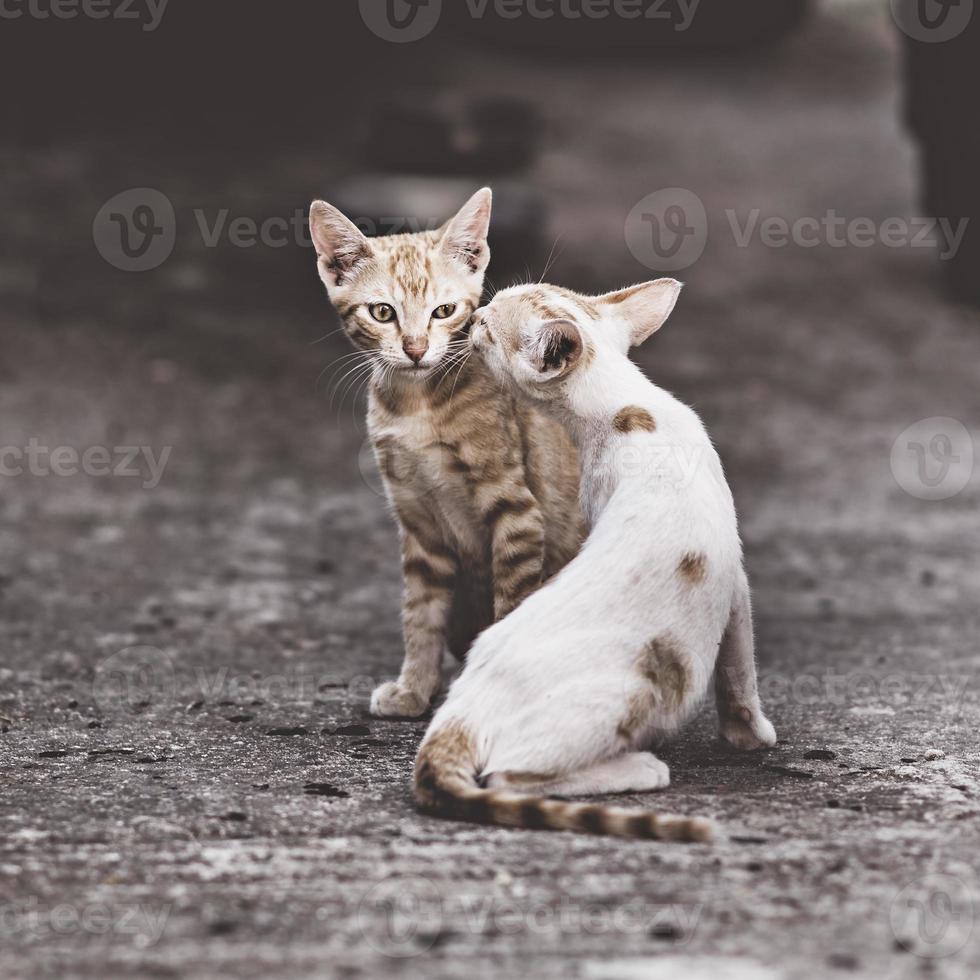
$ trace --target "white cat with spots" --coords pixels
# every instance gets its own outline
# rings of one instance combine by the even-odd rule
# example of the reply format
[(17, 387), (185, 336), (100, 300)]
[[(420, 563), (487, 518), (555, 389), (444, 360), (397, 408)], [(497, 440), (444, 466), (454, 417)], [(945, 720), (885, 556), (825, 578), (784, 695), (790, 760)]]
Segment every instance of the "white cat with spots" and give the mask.
[(668, 767), (647, 750), (656, 739), (678, 729), (703, 699), (714, 674), (721, 735), (743, 751), (774, 746), (777, 736), (761, 707), (757, 689), (751, 609), (734, 504), (718, 455), (695, 412), (646, 378), (626, 355), (662, 326), (674, 308), (682, 285), (666, 278), (591, 299), (554, 286), (521, 286), (503, 291), (474, 315), (471, 342), (494, 376), (562, 422), (578, 447), (581, 460), (581, 498), (591, 531), (579, 555), (538, 592), (480, 636), (427, 733), (416, 764), (416, 794), (422, 806), (467, 820), (640, 837), (710, 838), (711, 822), (542, 798), (546, 794), (571, 795), (655, 790), (669, 785)]

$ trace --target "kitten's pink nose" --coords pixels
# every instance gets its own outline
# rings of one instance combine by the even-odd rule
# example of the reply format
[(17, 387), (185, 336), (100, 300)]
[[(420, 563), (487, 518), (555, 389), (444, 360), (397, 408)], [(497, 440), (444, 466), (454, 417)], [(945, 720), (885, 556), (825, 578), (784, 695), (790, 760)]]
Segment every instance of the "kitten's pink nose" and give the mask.
[(403, 350), (413, 363), (418, 365), (426, 353), (429, 346), (427, 338), (406, 338), (403, 342)]

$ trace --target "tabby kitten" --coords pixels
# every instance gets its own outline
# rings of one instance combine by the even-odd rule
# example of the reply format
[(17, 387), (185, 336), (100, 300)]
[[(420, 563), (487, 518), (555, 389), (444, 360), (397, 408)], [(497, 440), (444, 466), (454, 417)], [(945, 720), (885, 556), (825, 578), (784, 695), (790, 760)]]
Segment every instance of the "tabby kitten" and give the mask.
[(492, 193), (486, 188), (475, 194), (452, 220), (436, 231), (369, 239), (337, 209), (320, 200), (311, 204), (310, 223), (320, 274), (348, 336), (372, 363), (367, 428), (399, 527), (404, 585), (403, 606), (404, 659), (398, 680), (378, 686), (371, 698), (371, 713), (381, 717), (416, 717), (424, 714), (441, 685), (441, 660), (447, 648), (460, 657), (480, 631), (509, 612), (575, 555), (583, 536), (583, 524), (577, 498), (578, 468), (576, 451), (563, 429), (532, 406), (518, 405), (512, 392), (502, 390), (467, 347), (467, 325), (480, 300), (490, 252), (487, 243)]

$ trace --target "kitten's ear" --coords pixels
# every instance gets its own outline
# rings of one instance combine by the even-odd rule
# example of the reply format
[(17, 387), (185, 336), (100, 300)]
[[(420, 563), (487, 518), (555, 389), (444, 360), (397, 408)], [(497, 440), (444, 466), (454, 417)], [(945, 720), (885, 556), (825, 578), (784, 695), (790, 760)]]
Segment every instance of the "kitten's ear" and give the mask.
[(456, 216), (446, 223), (442, 230), (441, 247), (449, 257), (462, 263), (468, 271), (474, 274), (482, 274), (486, 269), (490, 259), (488, 239), (492, 205), (492, 191), (488, 188), (483, 188), (470, 198)]
[(583, 338), (578, 328), (572, 321), (561, 319), (544, 322), (540, 327), (534, 337), (528, 353), (528, 358), (534, 368), (541, 374), (564, 373), (580, 359), (583, 348)]
[(345, 283), (357, 266), (372, 255), (369, 240), (349, 219), (333, 206), (318, 199), (310, 206), (310, 224), (311, 236), (317, 253), (319, 274), (329, 290)]
[(681, 283), (669, 277), (635, 286), (598, 297), (596, 302), (606, 308), (608, 312), (619, 315), (626, 323), (628, 332), (625, 338), (625, 349), (642, 344), (650, 336), (662, 327), (672, 312), (683, 287)]

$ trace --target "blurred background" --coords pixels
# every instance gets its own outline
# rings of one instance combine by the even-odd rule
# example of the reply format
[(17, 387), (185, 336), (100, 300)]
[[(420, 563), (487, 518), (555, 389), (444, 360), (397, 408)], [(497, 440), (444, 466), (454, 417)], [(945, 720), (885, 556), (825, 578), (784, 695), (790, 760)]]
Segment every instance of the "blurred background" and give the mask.
[[(618, 976), (812, 976), (812, 969), (919, 977), (938, 957), (902, 909), (950, 908), (947, 937), (961, 939), (978, 894), (965, 834), (976, 827), (975, 776), (978, 489), (973, 467), (980, 346), (980, 131), (976, 125), (980, 24), (971, 0), (377, 0), (248, 4), (231, 0), (66, 4), (7, 0), (0, 15), (0, 331), (0, 895), (0, 974), (196, 976), (439, 975)], [(642, 868), (616, 844), (439, 827), (413, 816), (406, 782), (421, 726), (368, 720), (367, 693), (400, 664), (397, 545), (365, 443), (363, 391), (351, 390), (338, 359), (348, 352), (317, 276), (304, 218), (312, 198), (330, 199), (372, 235), (436, 226), (484, 183), (495, 187), (490, 285), (542, 278), (597, 292), (670, 273), (688, 284), (671, 324), (637, 356), (652, 378), (698, 409), (720, 450), (736, 495), (756, 599), (763, 692), (783, 742), (764, 766), (734, 761), (713, 744), (710, 711), (665, 756), (676, 774), (669, 809), (715, 815), (743, 838), (714, 852), (660, 853)], [(382, 910), (364, 914), (366, 888), (387, 874), (434, 879), (443, 903), (466, 883), (507, 895), (697, 907), (699, 922), (621, 936), (476, 930), (447, 911), (393, 953)], [(161, 936), (25, 928), (24, 908), (102, 901), (167, 911)], [(978, 947), (942, 940), (943, 976), (976, 976)], [(936, 873), (963, 885), (934, 907)], [(790, 682), (802, 676), (825, 695), (803, 699)], [(843, 682), (835, 701), (821, 685), (828, 671)], [(888, 677), (905, 685), (901, 704), (882, 686)], [(618, 973), (609, 951), (637, 961)]]

